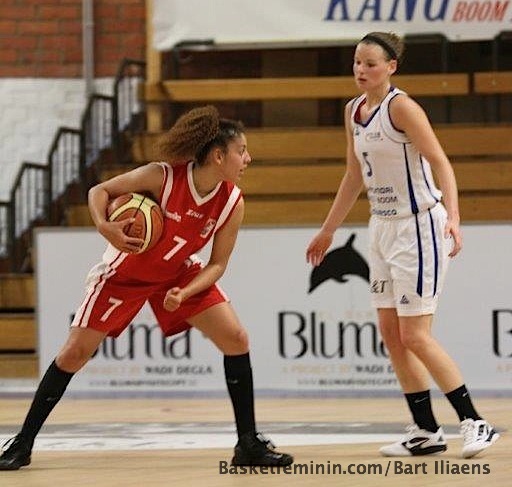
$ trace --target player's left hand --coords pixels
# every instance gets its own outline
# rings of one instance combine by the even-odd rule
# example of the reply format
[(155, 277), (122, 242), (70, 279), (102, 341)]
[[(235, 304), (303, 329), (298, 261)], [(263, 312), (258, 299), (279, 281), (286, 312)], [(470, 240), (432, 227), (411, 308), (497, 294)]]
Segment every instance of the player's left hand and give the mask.
[(452, 236), (453, 240), (453, 247), (448, 256), (453, 257), (459, 253), (462, 248), (462, 237), (459, 222), (454, 220), (448, 219), (445, 226), (444, 235), (445, 238)]
[(184, 299), (184, 294), (182, 289), (178, 287), (174, 287), (167, 291), (163, 304), (164, 308), (168, 311), (174, 311), (179, 308)]

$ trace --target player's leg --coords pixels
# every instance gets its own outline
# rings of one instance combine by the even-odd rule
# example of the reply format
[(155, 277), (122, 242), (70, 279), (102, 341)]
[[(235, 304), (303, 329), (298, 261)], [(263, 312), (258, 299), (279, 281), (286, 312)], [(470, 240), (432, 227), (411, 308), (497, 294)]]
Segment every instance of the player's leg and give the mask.
[(249, 354), (249, 343), (247, 333), (238, 320), (230, 304), (225, 302), (215, 305), (188, 319), (188, 322), (208, 337), (224, 355), (224, 365), (226, 382), (233, 405), (239, 435), (256, 431), (255, 425), (253, 399), (253, 380)]
[(462, 376), (456, 364), (431, 334), (432, 319), (433, 315), (423, 315), (419, 316), (399, 316), (401, 342), (406, 349), (414, 354), (424, 365), (442, 391), (446, 393), (460, 387), (463, 382)]
[(107, 334), (116, 336), (128, 325), (145, 301), (145, 289), (132, 286), (124, 286), (122, 282), (116, 282), (115, 273), (112, 278), (108, 274), (109, 269), (102, 263), (90, 270), (86, 288), (86, 295), (73, 320), (68, 338), (55, 359), (48, 368), (37, 389), (21, 430), (0, 458), (0, 470), (16, 470), (30, 463), (33, 442), (44, 422), (64, 393), (73, 375), (87, 363)]
[[(249, 351), (248, 337), (227, 297), (216, 284), (183, 302), (177, 310), (168, 313), (162, 306), (168, 286), (163, 287), (153, 293), (149, 301), (164, 334), (168, 336), (182, 331), (191, 325), (199, 330), (208, 337), (224, 355), (224, 366), (226, 383), (233, 407), (239, 441), (235, 449), (233, 464), (240, 465), (288, 465), (294, 460), (290, 455), (278, 453), (269, 448), (272, 444), (256, 431), (254, 407), (253, 379)], [(183, 287), (201, 271), (201, 267), (197, 265), (190, 268), (173, 282), (173, 286)]]
[(72, 328), (67, 340), (55, 359), (50, 365), (39, 384), (24, 422), (20, 431), (0, 457), (0, 470), (16, 470), (31, 463), (31, 452), (35, 438), (45, 421), (64, 393), (72, 377), (91, 357), (105, 336), (105, 333), (85, 328)]
[(414, 354), (405, 348), (401, 341), (396, 307), (395, 286), (392, 275), (391, 257), (400, 253), (396, 248), (401, 222), (387, 221), (372, 216), (369, 227), (370, 243), (369, 253), (371, 304), (377, 309), (380, 332), (389, 354), (395, 373), (400, 384), (415, 423), (408, 426), (406, 435), (400, 441), (380, 447), (381, 454), (388, 456), (404, 456), (433, 453), (446, 449), (446, 443), (432, 412), (429, 387), (430, 378), (427, 370)]
[(490, 424), (479, 415), (474, 406), (458, 366), (431, 333), (432, 315), (425, 315), (421, 316), (400, 316), (400, 332), (402, 343), (420, 359), (448, 399), (455, 410), (461, 422), (461, 430), (464, 440), (462, 454), (466, 459), (474, 456), (489, 447), (498, 439), (499, 435)]
[(224, 365), (226, 382), (233, 407), (239, 440), (235, 448), (235, 453), (232, 461), (232, 465), (270, 465), (279, 466), (290, 465), (293, 461), (293, 457), (287, 454), (274, 451), (272, 443), (262, 435), (256, 431), (254, 407), (253, 379), (249, 353), (249, 346), (247, 334), (240, 322), (230, 303), (224, 302), (210, 307), (187, 320), (192, 325), (210, 338), (224, 355)]
[(396, 375), (399, 381), (414, 421), (412, 425), (408, 426), (406, 435), (400, 440), (394, 443), (380, 447), (380, 453), (386, 456), (399, 456), (422, 455), (438, 453), (446, 450), (446, 442), (443, 437), (443, 433), (434, 416), (431, 405), (429, 385), (430, 379), (428, 371), (421, 361), (401, 342), (399, 319), (394, 308), (378, 309), (380, 331), (389, 354)]
[(379, 329), (389, 354), (396, 375), (404, 393), (412, 393), (429, 389), (430, 379), (428, 371), (420, 360), (402, 343), (400, 333), (399, 320), (395, 308), (387, 308), (383, 309), (378, 309)]
[[(445, 393), (462, 384), (462, 377), (456, 365), (431, 334), (432, 321), (438, 302), (449, 261), (450, 242), (443, 235), (446, 218), (446, 212), (441, 204), (434, 208), (409, 218), (397, 230), (397, 241), (391, 261), (392, 265), (391, 270), (395, 303), (399, 322), (399, 340), (403, 347), (411, 352), (422, 362), (436, 382)], [(411, 242), (407, 248), (403, 248), (403, 242)]]
[(444, 238), (444, 229), (446, 222), (446, 210), (439, 204), (432, 209), (415, 216), (411, 223), (404, 222), (398, 231), (397, 246), (402, 241), (415, 242), (408, 249), (397, 252), (392, 260), (392, 275), (396, 306), (399, 317), (401, 343), (421, 360), (439, 387), (443, 391), (458, 414), (464, 438), (463, 457), (470, 457), (491, 445), (499, 436), (489, 424), (481, 419), (474, 407), (457, 365), (431, 333), (432, 322), (450, 259), (449, 254), (453, 245), (450, 239)]

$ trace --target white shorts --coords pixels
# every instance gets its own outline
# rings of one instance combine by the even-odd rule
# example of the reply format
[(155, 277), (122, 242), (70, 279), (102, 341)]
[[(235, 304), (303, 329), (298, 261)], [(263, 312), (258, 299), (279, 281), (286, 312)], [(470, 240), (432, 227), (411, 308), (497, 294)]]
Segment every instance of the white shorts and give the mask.
[(415, 316), (433, 314), (435, 311), (449, 261), (449, 254), (453, 246), (452, 237), (444, 238), (444, 229), (447, 218), (447, 213), (443, 205), (438, 203), (434, 208), (402, 219), (388, 219), (372, 216), (369, 225), (370, 248), (369, 257), (371, 301), (376, 308), (396, 308), (398, 316)]

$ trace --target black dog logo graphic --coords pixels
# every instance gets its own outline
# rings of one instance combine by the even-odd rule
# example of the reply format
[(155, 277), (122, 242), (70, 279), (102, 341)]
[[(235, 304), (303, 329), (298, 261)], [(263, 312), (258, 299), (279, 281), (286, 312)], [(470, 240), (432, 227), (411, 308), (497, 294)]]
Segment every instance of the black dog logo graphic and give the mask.
[(352, 233), (344, 246), (333, 250), (327, 253), (319, 266), (313, 268), (310, 277), (310, 287), (308, 293), (310, 293), (321, 284), (330, 279), (343, 283), (349, 282), (346, 276), (351, 275), (359, 276), (369, 282), (369, 268), (367, 263), (363, 257), (353, 248), (353, 244), (356, 234)]

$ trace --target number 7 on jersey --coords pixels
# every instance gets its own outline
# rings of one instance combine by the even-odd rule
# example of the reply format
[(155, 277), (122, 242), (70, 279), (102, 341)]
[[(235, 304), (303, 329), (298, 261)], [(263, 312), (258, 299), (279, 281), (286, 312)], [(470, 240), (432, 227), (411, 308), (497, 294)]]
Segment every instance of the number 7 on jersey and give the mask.
[(167, 261), (171, 259), (182, 247), (186, 245), (187, 242), (188, 241), (178, 236), (174, 236), (172, 240), (176, 243), (175, 244), (168, 253), (164, 255), (163, 260)]

